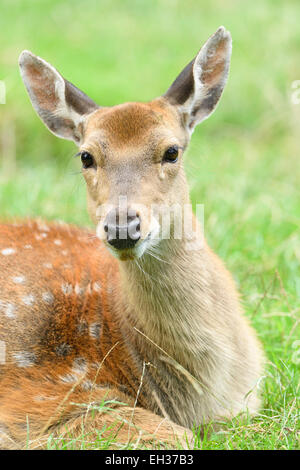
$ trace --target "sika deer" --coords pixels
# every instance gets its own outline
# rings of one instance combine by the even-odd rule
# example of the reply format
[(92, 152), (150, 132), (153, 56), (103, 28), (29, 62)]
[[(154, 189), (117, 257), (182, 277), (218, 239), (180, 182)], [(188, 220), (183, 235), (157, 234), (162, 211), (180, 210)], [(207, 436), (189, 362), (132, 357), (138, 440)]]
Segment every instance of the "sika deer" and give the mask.
[[(176, 211), (170, 211), (170, 237), (162, 237), (162, 221), (167, 206), (189, 207), (189, 193), (183, 166), (183, 154), (195, 126), (213, 111), (222, 93), (228, 75), (231, 51), (231, 36), (221, 27), (208, 40), (195, 58), (182, 72), (164, 95), (148, 103), (128, 103), (111, 107), (100, 107), (60, 75), (51, 65), (26, 50), (20, 56), (21, 74), (35, 110), (53, 133), (78, 144), (87, 186), (88, 210), (97, 227), (98, 238), (79, 228), (36, 221), (2, 225), (0, 229), (0, 344), (6, 348), (6, 359), (0, 366), (0, 434), (3, 447), (45, 446), (48, 435), (81, 438), (83, 424), (86, 439), (93, 440), (100, 430), (105, 437), (114, 431), (117, 442), (125, 443), (138, 438), (149, 446), (153, 440), (173, 444), (192, 428), (206, 421), (230, 417), (246, 409), (254, 414), (259, 406), (256, 385), (261, 373), (263, 355), (255, 334), (242, 313), (234, 283), (222, 263), (204, 242), (200, 248), (191, 250), (189, 236), (183, 231), (182, 238), (173, 236), (177, 218)], [(108, 413), (100, 406), (95, 414), (89, 408), (110, 400)], [(193, 228), (198, 230), (198, 223), (194, 217)]]

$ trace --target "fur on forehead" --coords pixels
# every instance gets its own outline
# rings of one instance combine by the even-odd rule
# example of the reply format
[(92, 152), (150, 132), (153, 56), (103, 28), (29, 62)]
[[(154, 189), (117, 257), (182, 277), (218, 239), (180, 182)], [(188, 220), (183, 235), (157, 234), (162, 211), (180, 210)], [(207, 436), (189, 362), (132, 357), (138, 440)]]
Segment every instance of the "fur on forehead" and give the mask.
[(131, 102), (107, 108), (101, 108), (97, 110), (89, 116), (85, 124), (85, 140), (96, 131), (102, 132), (111, 144), (120, 145), (136, 141), (140, 143), (141, 139), (150, 133), (159, 129), (162, 130), (165, 126), (169, 131), (173, 128), (178, 133), (179, 122), (177, 113), (174, 110), (164, 99), (160, 98), (149, 103)]

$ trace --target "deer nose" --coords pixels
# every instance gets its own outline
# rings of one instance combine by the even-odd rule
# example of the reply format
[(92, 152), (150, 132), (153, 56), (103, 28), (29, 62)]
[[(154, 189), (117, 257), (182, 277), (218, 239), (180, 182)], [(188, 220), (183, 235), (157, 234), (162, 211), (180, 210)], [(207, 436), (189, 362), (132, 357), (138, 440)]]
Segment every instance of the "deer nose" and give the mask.
[(135, 213), (131, 214), (129, 211), (126, 216), (121, 217), (118, 212), (119, 211), (112, 209), (108, 214), (105, 221), (104, 226), (104, 230), (107, 234), (107, 240), (110, 245), (119, 250), (133, 248), (140, 238), (141, 237), (140, 228), (140, 219), (139, 215)]

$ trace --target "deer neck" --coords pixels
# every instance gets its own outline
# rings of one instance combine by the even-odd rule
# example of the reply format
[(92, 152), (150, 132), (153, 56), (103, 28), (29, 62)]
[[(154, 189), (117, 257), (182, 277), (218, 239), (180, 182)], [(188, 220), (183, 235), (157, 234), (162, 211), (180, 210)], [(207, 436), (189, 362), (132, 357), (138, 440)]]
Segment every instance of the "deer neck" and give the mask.
[(120, 263), (122, 302), (122, 321), (127, 330), (136, 331), (136, 338), (143, 338), (141, 344), (147, 344), (148, 350), (151, 346), (158, 351), (160, 347), (171, 357), (185, 366), (191, 363), (191, 356), (199, 359), (199, 355), (204, 352), (207, 342), (207, 328), (205, 314), (210, 308), (211, 304), (210, 291), (208, 287), (210, 280), (210, 275), (207, 265), (207, 253), (205, 243), (200, 249), (192, 250), (187, 239), (183, 236), (182, 240), (176, 239), (161, 240), (159, 247), (148, 253), (138, 260)]

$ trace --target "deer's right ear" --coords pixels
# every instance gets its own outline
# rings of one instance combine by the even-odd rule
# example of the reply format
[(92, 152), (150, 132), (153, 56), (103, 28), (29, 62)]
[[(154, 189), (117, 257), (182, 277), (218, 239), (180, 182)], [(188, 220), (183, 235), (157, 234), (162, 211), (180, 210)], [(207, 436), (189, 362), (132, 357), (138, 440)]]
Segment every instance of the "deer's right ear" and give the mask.
[(19, 61), (21, 75), (29, 95), (34, 108), (42, 120), (51, 131), (58, 136), (79, 143), (82, 137), (80, 124), (84, 115), (88, 114), (99, 108), (90, 98), (61, 76), (55, 68), (39, 57), (28, 51), (23, 51), (20, 56)]

